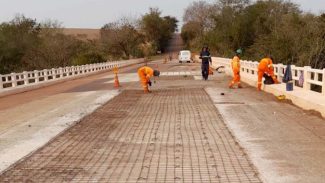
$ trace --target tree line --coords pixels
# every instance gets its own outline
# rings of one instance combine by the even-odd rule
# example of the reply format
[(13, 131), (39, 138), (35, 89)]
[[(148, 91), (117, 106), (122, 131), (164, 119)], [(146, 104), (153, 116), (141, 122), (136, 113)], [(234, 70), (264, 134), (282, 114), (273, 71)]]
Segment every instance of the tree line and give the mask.
[(299, 66), (303, 66), (308, 65), (314, 68), (325, 68), (325, 14), (317, 15), (310, 13), (306, 13), (300, 10), (298, 5), (289, 1), (279, 0), (267, 0), (265, 1), (259, 0), (252, 2), (248, 0), (219, 0), (211, 4), (204, 1), (198, 1), (193, 3), (186, 8), (184, 15), (184, 23), (181, 34), (184, 41), (187, 47), (197, 51), (205, 44), (209, 46), (214, 55), (225, 57), (232, 57), (238, 48), (244, 50), (243, 58), (254, 60), (259, 60), (267, 55), (272, 55), (276, 62), (286, 64), (290, 63)]
[(54, 21), (38, 22), (34, 19), (28, 18), (22, 15), (16, 16), (13, 20), (6, 22), (0, 24), (0, 74), (5, 74), (13, 72), (20, 72), (30, 70), (38, 70), (59, 67), (105, 62), (109, 60), (127, 59), (132, 58), (147, 57), (155, 54), (159, 51), (163, 51), (172, 35), (177, 29), (177, 24), (178, 20), (174, 17), (168, 16), (162, 16), (160, 9), (150, 8), (149, 12), (137, 19), (125, 18), (105, 24), (100, 30), (100, 36), (99, 40), (81, 40), (76, 37), (64, 34), (62, 26), (58, 22)]

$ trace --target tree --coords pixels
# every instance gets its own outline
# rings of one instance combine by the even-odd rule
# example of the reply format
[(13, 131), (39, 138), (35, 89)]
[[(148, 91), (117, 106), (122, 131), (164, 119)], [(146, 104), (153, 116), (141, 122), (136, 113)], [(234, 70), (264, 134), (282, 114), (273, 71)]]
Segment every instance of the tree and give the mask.
[(158, 10), (160, 9), (150, 8), (148, 13), (142, 16), (141, 21), (140, 19), (141, 30), (145, 36), (146, 38), (146, 42), (148, 42), (158, 49), (159, 50), (164, 51), (164, 48), (167, 46), (168, 42), (171, 38), (173, 33), (177, 30), (177, 26), (178, 20), (174, 17), (169, 16), (161, 17), (161, 12)]
[(2, 23), (0, 26), (0, 73), (4, 74), (12, 72), (19, 72), (24, 70), (22, 59), (28, 49), (35, 47), (40, 41), (38, 37), (40, 30), (40, 25), (35, 20), (27, 18), (21, 15), (17, 15), (11, 22), (7, 23)]
[(198, 2), (194, 2), (188, 6), (185, 10), (185, 12), (183, 18), (184, 24), (186, 24), (190, 23), (195, 24), (199, 26), (200, 34), (200, 36), (202, 36), (204, 31), (209, 30), (213, 25), (212, 20), (213, 22), (213, 17), (212, 17), (215, 13), (219, 11), (216, 6), (215, 6), (204, 1), (196, 1)]
[[(297, 4), (282, 0), (269, 0), (265, 1), (259, 0), (251, 3), (247, 0), (219, 0), (213, 4), (208, 4), (200, 1), (193, 4), (188, 7), (184, 14), (184, 18), (187, 17), (187, 21), (182, 28), (182, 37), (189, 47), (193, 49), (198, 49), (204, 44), (208, 44), (213, 54), (226, 57), (231, 57), (236, 49), (241, 48), (244, 50), (243, 58), (258, 60), (267, 55), (270, 54), (275, 58), (275, 62), (290, 63), (302, 66), (309, 65), (315, 68), (323, 68), (325, 65), (324, 61), (325, 33), (325, 15), (316, 16), (312, 14), (304, 13), (299, 9)], [(208, 19), (209, 24), (200, 24), (204, 19)], [(213, 13), (206, 13), (209, 8), (214, 8)], [(195, 13), (189, 14), (195, 10), (200, 13)], [(197, 33), (198, 28), (201, 30), (201, 34)]]
[(79, 40), (71, 36), (64, 35), (60, 24), (55, 21), (48, 21), (40, 24), (41, 29), (38, 36), (39, 40), (38, 44), (31, 48), (26, 51), (24, 56), (22, 59), (27, 70), (42, 69), (48, 68), (63, 67), (67, 66), (72, 65), (72, 60), (80, 54), (87, 52), (92, 48), (89, 45), (90, 43)]
[(185, 24), (184, 24), (181, 31), (181, 36), (184, 42), (186, 47), (189, 48), (194, 46), (190, 44), (194, 41), (194, 39), (198, 38), (201, 30), (201, 25), (199, 23), (195, 22), (189, 22)]
[(128, 20), (130, 19), (123, 18), (116, 22), (105, 24), (101, 29), (101, 40), (104, 46), (108, 53), (121, 57), (130, 58), (130, 56), (138, 56), (142, 54), (140, 53), (139, 52), (139, 45), (143, 42), (143, 38), (136, 28), (133, 23)]
[(71, 36), (63, 35), (62, 28), (58, 22), (54, 21), (47, 21), (43, 23), (37, 23), (36, 20), (30, 19), (23, 16), (18, 16), (8, 23), (2, 23), (0, 26), (0, 70), (1, 74), (4, 74), (12, 72), (21, 72), (27, 70), (36, 70), (69, 66), (75, 64), (84, 64), (96, 62), (101, 62), (106, 60), (102, 53), (98, 43), (94, 42), (89, 42), (78, 40)]

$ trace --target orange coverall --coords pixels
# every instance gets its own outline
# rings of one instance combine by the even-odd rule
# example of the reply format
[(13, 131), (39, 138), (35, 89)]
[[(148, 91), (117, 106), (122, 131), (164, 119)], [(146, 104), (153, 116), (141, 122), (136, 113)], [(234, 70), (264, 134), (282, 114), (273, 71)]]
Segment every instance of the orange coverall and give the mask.
[(153, 76), (154, 70), (152, 68), (145, 66), (138, 69), (138, 75), (140, 79), (140, 81), (143, 87), (145, 93), (148, 93), (149, 91), (148, 86), (148, 82), (149, 82), (151, 77)]
[(264, 74), (265, 73), (271, 76), (275, 83), (279, 83), (275, 75), (274, 74), (273, 62), (272, 61), (270, 58), (265, 58), (261, 60), (258, 66), (258, 90), (261, 90), (262, 83), (262, 79)]
[(237, 56), (235, 56), (232, 60), (231, 67), (232, 65), (233, 75), (234, 73), (233, 79), (229, 85), (230, 88), (232, 88), (234, 84), (235, 85), (237, 83), (238, 83), (238, 87), (241, 87), (240, 80), (240, 58)]

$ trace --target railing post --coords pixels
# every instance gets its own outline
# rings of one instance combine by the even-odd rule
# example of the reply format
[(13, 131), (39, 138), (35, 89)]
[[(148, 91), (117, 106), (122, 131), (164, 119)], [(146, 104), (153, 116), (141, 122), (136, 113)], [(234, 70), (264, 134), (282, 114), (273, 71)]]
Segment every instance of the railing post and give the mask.
[[(39, 79), (40, 75), (39, 77), (39, 71), (35, 70), (34, 69), (35, 83), (39, 83)], [(45, 78), (44, 77), (44, 79), (45, 79)]]
[(71, 71), (71, 75), (69, 76), (73, 76), (74, 74), (74, 68), (76, 67), (72, 66), (70, 67)]
[(92, 66), (88, 64), (86, 66), (86, 72), (88, 73), (92, 71)]
[(28, 85), (29, 83), (28, 72), (26, 71), (23, 72), (24, 78), (24, 85)]
[(282, 78), (284, 77), (282, 77), (284, 66), (281, 62), (280, 64), (277, 64), (277, 70), (278, 68), (277, 75), (277, 79), (280, 81), (282, 81)]
[(80, 75), (84, 74), (84, 65), (80, 65), (80, 67), (79, 65), (80, 73), (79, 71)]
[(0, 73), (0, 89), (3, 89), (3, 77)]
[(309, 71), (311, 68), (310, 66), (304, 66), (304, 82), (303, 86), (304, 90), (308, 90), (308, 92), (311, 88), (311, 86), (309, 82), (308, 81), (311, 77), (311, 75)]
[(74, 74), (72, 75), (76, 76), (74, 75), (79, 75), (80, 70), (79, 72), (80, 66), (75, 66), (74, 69)]
[(43, 70), (44, 74), (44, 81), (48, 81), (48, 70), (46, 69)]
[(12, 87), (16, 87), (17, 86), (16, 75), (15, 73), (11, 73), (11, 77)]
[(295, 65), (291, 65), (291, 70), (292, 76), (296, 76), (295, 75), (296, 66)]
[(82, 74), (85, 74), (86, 73), (86, 69), (87, 65), (83, 65), (81, 66)]
[(325, 95), (325, 69), (323, 69), (323, 75), (322, 73), (323, 77), (322, 82), (323, 83), (322, 86), (322, 94)]
[(78, 66), (80, 65), (76, 66), (76, 73), (78, 73), (74, 75), (80, 75), (80, 66)]
[(58, 79), (55, 77), (57, 76), (57, 72), (55, 71), (58, 71), (54, 68), (52, 68), (52, 80)]
[(59, 69), (60, 74), (60, 78), (63, 78), (63, 68), (61, 66)]

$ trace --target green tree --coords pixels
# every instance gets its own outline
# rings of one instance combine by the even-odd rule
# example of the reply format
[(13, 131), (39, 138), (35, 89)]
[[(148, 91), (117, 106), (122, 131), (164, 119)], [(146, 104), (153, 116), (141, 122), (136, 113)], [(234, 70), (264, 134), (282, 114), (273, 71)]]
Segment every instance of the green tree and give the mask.
[(178, 20), (174, 17), (169, 16), (161, 17), (161, 13), (159, 9), (151, 8), (150, 7), (149, 13), (145, 14), (140, 20), (141, 30), (145, 36), (146, 40), (146, 42), (148, 42), (156, 47), (158, 51), (159, 50), (164, 51), (164, 50), (167, 45), (173, 34), (177, 29), (177, 26)]
[(186, 47), (189, 48), (193, 47), (197, 44), (193, 43), (195, 39), (199, 38), (199, 37), (201, 30), (201, 25), (197, 22), (189, 22), (185, 24), (184, 24), (181, 31), (181, 36), (184, 42)]
[(139, 45), (144, 42), (143, 41), (143, 36), (141, 35), (131, 21), (125, 18), (122, 19), (116, 22), (111, 23), (104, 25), (101, 29), (101, 41), (104, 46), (105, 50), (106, 51), (112, 55), (114, 55), (117, 57), (122, 57), (128, 59), (131, 57), (137, 57), (142, 56)]
[[(275, 62), (290, 63), (301, 66), (305, 65), (309, 65), (315, 68), (324, 68), (325, 27), (324, 20), (325, 15), (316, 16), (308, 13), (304, 13), (299, 9), (297, 4), (282, 0), (269, 0), (265, 1), (259, 0), (251, 3), (247, 0), (218, 0), (215, 4), (210, 4), (199, 2), (202, 5), (194, 7), (190, 5), (184, 14), (184, 20), (188, 20), (184, 25), (182, 29), (182, 37), (189, 47), (196, 50), (204, 44), (208, 44), (211, 49), (213, 54), (226, 57), (231, 57), (236, 49), (241, 48), (244, 50), (244, 58), (254, 60), (258, 60), (267, 55), (270, 54), (275, 58)], [(216, 11), (207, 16), (209, 13), (203, 14), (207, 10), (212, 8)], [(195, 31), (201, 27), (198, 25), (204, 25), (201, 29), (201, 35)], [(190, 14), (194, 9), (201, 13)], [(205, 24), (199, 22), (205, 19), (208, 20)], [(195, 28), (196, 23), (198, 28)]]
[(39, 37), (40, 29), (40, 25), (35, 20), (27, 18), (21, 15), (14, 18), (11, 22), (7, 23), (2, 23), (0, 26), (0, 73), (4, 74), (12, 72), (19, 72), (24, 70), (24, 66), (25, 64), (22, 59), (25, 55), (26, 51), (36, 46), (40, 41)]

